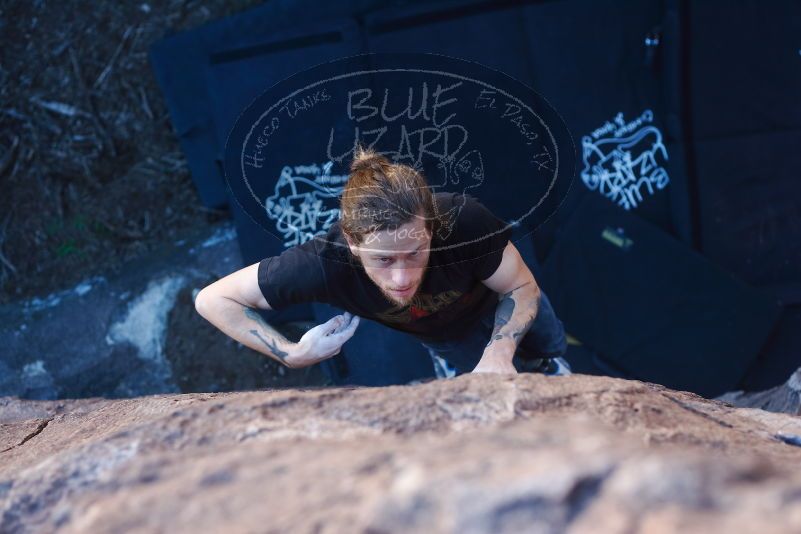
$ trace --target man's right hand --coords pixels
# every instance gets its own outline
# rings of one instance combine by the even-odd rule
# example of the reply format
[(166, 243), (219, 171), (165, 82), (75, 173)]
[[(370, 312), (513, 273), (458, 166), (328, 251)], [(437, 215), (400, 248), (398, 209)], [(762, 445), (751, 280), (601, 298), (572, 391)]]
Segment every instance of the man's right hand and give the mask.
[(293, 368), (306, 367), (332, 357), (340, 352), (343, 344), (353, 336), (361, 318), (346, 312), (344, 314), (336, 316), (326, 322), (307, 331), (301, 338), (287, 357), (286, 361), (287, 365)]

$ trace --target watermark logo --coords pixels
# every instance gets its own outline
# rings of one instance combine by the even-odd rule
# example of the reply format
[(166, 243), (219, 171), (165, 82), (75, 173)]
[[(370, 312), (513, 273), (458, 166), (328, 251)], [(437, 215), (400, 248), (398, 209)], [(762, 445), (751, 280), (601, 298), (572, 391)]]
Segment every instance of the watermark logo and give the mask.
[(225, 175), (236, 200), (253, 220), (278, 238), (285, 247), (301, 244), (315, 237), (323, 237), (343, 215), (339, 201), (349, 179), (349, 168), (357, 146), (373, 149), (395, 163), (421, 173), (432, 193), (458, 193), (446, 211), (437, 214), (437, 243), (432, 242), (431, 251), (469, 244), (449, 239), (469, 195), (478, 199), (499, 219), (508, 227), (519, 226), (530, 232), (551, 216), (564, 199), (575, 171), (576, 153), (570, 134), (558, 113), (534, 90), (500, 72), (472, 62), (437, 54), (366, 54), (339, 59), (296, 74), (267, 90), (243, 112), (230, 134), (225, 151)]
[(625, 121), (622, 113), (618, 113), (612, 121), (608, 121), (589, 135), (582, 138), (583, 169), (581, 171), (581, 180), (590, 189), (596, 191), (625, 209), (637, 208), (644, 199), (644, 195), (649, 196), (666, 187), (669, 182), (669, 176), (662, 164), (668, 160), (667, 150), (663, 142), (663, 136), (659, 129), (653, 125), (653, 114), (651, 110), (646, 110), (638, 117), (630, 121)]

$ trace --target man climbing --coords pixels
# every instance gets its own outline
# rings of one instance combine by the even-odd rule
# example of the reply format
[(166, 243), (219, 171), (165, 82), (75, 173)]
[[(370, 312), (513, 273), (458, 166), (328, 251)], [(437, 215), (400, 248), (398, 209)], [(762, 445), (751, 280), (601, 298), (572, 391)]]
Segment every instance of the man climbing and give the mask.
[[(562, 357), (567, 347), (564, 327), (510, 239), (511, 229), (471, 196), (457, 193), (433, 193), (420, 173), (410, 167), (392, 162), (373, 151), (357, 147), (340, 203), (341, 218), (324, 234), (231, 274), (200, 290), (195, 302), (198, 313), (235, 340), (292, 368), (306, 367), (336, 355), (358, 326), (361, 316), (417, 337), (431, 354), (437, 376), (445, 377), (467, 372), (515, 373), (519, 371), (536, 371), (551, 374), (570, 374), (569, 366)], [(307, 331), (296, 344), (288, 340), (262, 318), (255, 308), (269, 310), (309, 301), (326, 302), (346, 312)]]

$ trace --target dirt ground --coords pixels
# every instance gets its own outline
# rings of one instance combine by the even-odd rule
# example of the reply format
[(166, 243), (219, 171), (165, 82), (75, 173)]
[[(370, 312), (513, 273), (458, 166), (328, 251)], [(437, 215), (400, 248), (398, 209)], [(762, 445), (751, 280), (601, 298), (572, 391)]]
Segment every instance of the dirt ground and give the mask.
[(148, 60), (149, 46), (170, 32), (189, 29), (257, 4), (256, 0), (202, 1), (159, 0), (142, 2), (39, 1), (21, 2), (1, 0), (0, 9), (0, 175), (0, 303), (43, 294), (73, 285), (88, 276), (113, 273), (129, 260), (153, 249), (158, 244), (224, 218), (228, 214), (204, 208), (199, 201)]
[[(38, 1), (22, 2), (0, 1), (0, 188), (0, 303), (6, 303), (71, 287), (83, 279), (97, 275), (114, 276), (132, 259), (228, 217), (227, 212), (205, 209), (199, 200), (148, 59), (149, 46), (170, 32), (189, 29), (258, 4), (255, 0), (216, 0), (204, 1), (160, 0), (141, 2)], [(170, 317), (170, 335), (166, 352), (182, 391), (210, 391), (323, 384), (326, 380), (318, 368), (292, 371), (230, 340), (196, 314), (189, 294), (184, 291)]]

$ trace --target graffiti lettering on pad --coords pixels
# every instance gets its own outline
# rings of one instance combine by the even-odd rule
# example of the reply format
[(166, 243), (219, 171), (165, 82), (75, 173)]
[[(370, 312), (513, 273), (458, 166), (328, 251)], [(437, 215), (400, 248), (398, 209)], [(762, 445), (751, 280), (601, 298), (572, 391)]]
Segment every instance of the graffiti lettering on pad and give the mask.
[(321, 166), (313, 165), (284, 166), (274, 188), (274, 194), (266, 198), (265, 206), (268, 217), (275, 222), (276, 230), (282, 234), (284, 240), (283, 245), (287, 248), (304, 243), (318, 235), (323, 235), (339, 219), (340, 211), (338, 207), (338, 200), (348, 179), (348, 175), (331, 175), (332, 161)]
[(618, 113), (612, 122), (608, 121), (589, 135), (582, 138), (583, 166), (581, 173), (582, 180), (589, 189), (597, 191), (627, 210), (637, 207), (643, 200), (643, 191), (650, 195), (666, 187), (669, 182), (669, 176), (662, 164), (669, 159), (661, 132), (655, 126), (648, 124), (653, 122), (653, 112), (647, 109), (640, 117), (628, 122), (624, 121), (622, 113)]

